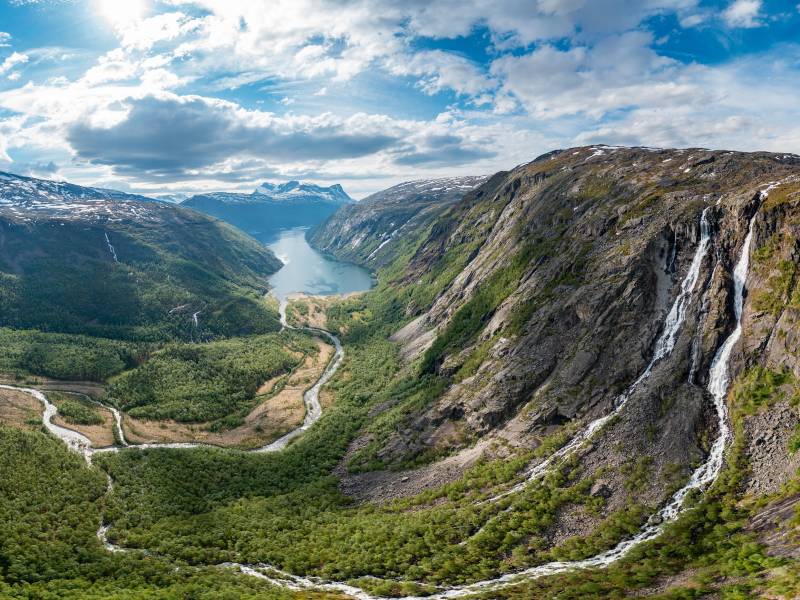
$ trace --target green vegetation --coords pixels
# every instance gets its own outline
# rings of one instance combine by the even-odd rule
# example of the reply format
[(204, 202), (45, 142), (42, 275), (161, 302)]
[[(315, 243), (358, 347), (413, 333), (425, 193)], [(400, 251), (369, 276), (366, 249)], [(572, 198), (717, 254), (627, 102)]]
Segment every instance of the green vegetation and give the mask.
[(754, 306), (756, 310), (769, 312), (777, 316), (791, 299), (794, 304), (794, 299), (792, 294), (796, 283), (795, 279), (797, 266), (793, 261), (787, 260), (780, 260), (775, 267), (777, 273), (769, 277), (767, 281), (767, 289), (759, 292), (756, 296), (754, 302)]
[(47, 394), (49, 398), (57, 406), (59, 415), (68, 423), (79, 425), (98, 425), (104, 422), (103, 416), (95, 405), (88, 400), (80, 397), (56, 392), (51, 392)]
[(246, 413), (253, 406), (258, 388), (267, 380), (285, 373), (303, 362), (306, 355), (317, 351), (317, 347), (307, 335), (284, 333), (230, 339), (202, 344), (170, 344), (153, 354), (144, 364), (113, 379), (107, 391), (108, 400), (135, 417), (160, 420), (171, 419), (183, 422), (198, 422), (215, 420), (234, 414)]
[(0, 373), (15, 374), (19, 376), (34, 375), (41, 375), (57, 379), (101, 381), (132, 367), (142, 360), (148, 347), (147, 345), (74, 335), (56, 334), (0, 328), (0, 345), (4, 349), (0, 356)]
[(733, 396), (735, 400), (737, 410), (744, 415), (751, 415), (775, 402), (786, 398), (786, 390), (782, 387), (787, 384), (793, 384), (795, 380), (791, 372), (787, 370), (778, 371), (762, 367), (757, 365), (746, 372), (736, 381), (732, 389)]
[(157, 557), (126, 553), (114, 555), (105, 551), (96, 536), (107, 483), (102, 470), (88, 467), (79, 455), (69, 452), (62, 443), (42, 433), (21, 431), (0, 425), (0, 597), (6, 599), (127, 600), (149, 598), (213, 600), (224, 599), (275, 600), (301, 597), (323, 599), (342, 598), (331, 594), (297, 594), (272, 587), (262, 581), (217, 568), (176, 568), (175, 562)]
[[(279, 266), (275, 258), (261, 245), (226, 225), (194, 213), (175, 208), (156, 210), (155, 222), (146, 227), (126, 220), (99, 225), (93, 221), (64, 221), (56, 227), (48, 221), (30, 225), (3, 226), (3, 245), (0, 249), (0, 326), (131, 340), (193, 339), (199, 335), (207, 337), (262, 333), (279, 329), (277, 314), (260, 299), (265, 277)], [(112, 239), (120, 263), (111, 260), (105, 239), (106, 234)], [(203, 316), (200, 332), (194, 330), (191, 315), (199, 310)]]
[(106, 490), (106, 479), (99, 470), (88, 470), (81, 456), (67, 451), (61, 442), (39, 433), (20, 431), (0, 425), (0, 580), (10, 584), (56, 579), (68, 579), (80, 575), (82, 566), (103, 554), (95, 535), (99, 520), (99, 503)]

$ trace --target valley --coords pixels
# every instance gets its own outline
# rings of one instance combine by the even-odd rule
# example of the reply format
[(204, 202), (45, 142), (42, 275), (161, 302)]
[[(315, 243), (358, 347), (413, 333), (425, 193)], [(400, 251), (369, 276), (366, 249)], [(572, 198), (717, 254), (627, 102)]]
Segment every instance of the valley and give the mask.
[[(308, 232), (288, 233), (271, 246), (279, 259), (286, 244), (298, 245), (296, 264), (335, 259), (324, 273), (290, 272), (284, 281), (273, 253), (221, 223), (180, 207), (125, 208), (122, 221), (105, 222), (116, 257), (91, 225), (71, 229), (56, 212), (29, 224), (6, 212), (0, 266), (13, 286), (4, 286), (5, 380), (0, 397), (0, 500), (0, 595), (20, 597), (126, 598), (136, 594), (169, 597), (201, 590), (210, 597), (307, 598), (700, 598), (796, 597), (800, 590), (797, 556), (798, 438), (797, 255), (800, 159), (793, 155), (593, 146), (553, 152), (491, 177), (411, 182), (342, 208)], [(87, 308), (81, 290), (58, 290), (71, 318), (56, 320), (51, 297), (33, 298), (26, 279), (41, 276), (41, 256), (61, 256), (64, 238), (76, 257), (50, 267), (67, 282), (91, 268), (111, 273), (98, 297), (127, 297), (136, 279), (137, 320)], [(98, 405), (79, 395), (58, 394), (53, 380), (96, 380)], [(20, 252), (20, 227), (42, 250)], [(179, 236), (181, 256), (163, 254)], [(280, 303), (262, 298), (268, 281)], [(205, 235), (186, 237), (186, 223)]]

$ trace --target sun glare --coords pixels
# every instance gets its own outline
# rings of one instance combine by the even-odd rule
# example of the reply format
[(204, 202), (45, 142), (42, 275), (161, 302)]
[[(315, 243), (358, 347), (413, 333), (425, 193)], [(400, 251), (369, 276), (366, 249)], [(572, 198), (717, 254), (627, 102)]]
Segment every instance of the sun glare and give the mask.
[(142, 18), (146, 9), (146, 4), (145, 0), (95, 0), (97, 9), (101, 16), (113, 25), (119, 27), (124, 27)]

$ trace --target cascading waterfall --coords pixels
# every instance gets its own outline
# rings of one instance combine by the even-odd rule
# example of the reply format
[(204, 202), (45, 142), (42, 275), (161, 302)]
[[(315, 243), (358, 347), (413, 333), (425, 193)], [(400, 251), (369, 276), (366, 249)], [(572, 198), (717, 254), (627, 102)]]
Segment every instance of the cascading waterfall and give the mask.
[(718, 421), (718, 435), (707, 458), (693, 473), (688, 483), (674, 494), (669, 502), (633, 538), (624, 541), (607, 551), (585, 560), (567, 562), (557, 561), (538, 566), (515, 574), (511, 574), (459, 588), (454, 588), (432, 598), (438, 600), (458, 597), (514, 584), (524, 580), (533, 580), (549, 575), (590, 568), (603, 568), (621, 559), (636, 547), (659, 536), (667, 524), (676, 520), (682, 511), (685, 498), (690, 492), (707, 487), (715, 481), (721, 470), (724, 460), (724, 451), (731, 432), (728, 423), (726, 399), (730, 379), (729, 366), (729, 356), (742, 334), (742, 317), (746, 279), (748, 274), (750, 249), (754, 224), (757, 214), (755, 213), (749, 223), (748, 231), (742, 247), (740, 256), (733, 271), (734, 285), (734, 314), (736, 322), (735, 328), (717, 351), (711, 364), (707, 388), (713, 399)]
[(118, 259), (115, 249), (110, 240), (108, 233), (105, 233), (105, 240), (107, 244), (110, 253), (112, 257), (114, 262), (117, 263), (119, 262)]
[[(675, 520), (680, 515), (686, 496), (693, 490), (704, 488), (715, 481), (723, 465), (725, 447), (730, 435), (727, 419), (726, 396), (730, 378), (728, 364), (731, 352), (741, 336), (743, 304), (755, 215), (750, 221), (740, 257), (734, 269), (734, 308), (736, 327), (717, 351), (710, 367), (708, 389), (713, 398), (719, 424), (719, 432), (706, 461), (695, 470), (688, 483), (674, 494), (669, 502), (632, 538), (599, 555), (580, 561), (556, 561), (511, 574), (467, 585), (453, 587), (425, 597), (406, 597), (406, 600), (446, 600), (485, 592), (555, 574), (584, 569), (605, 567), (624, 557), (634, 548), (659, 536), (666, 524)], [(588, 439), (622, 408), (638, 385), (649, 376), (655, 363), (672, 351), (710, 242), (710, 229), (705, 209), (701, 218), (701, 239), (689, 270), (665, 323), (664, 329), (656, 344), (653, 358), (647, 368), (620, 398), (613, 413), (591, 423), (578, 438), (578, 442), (567, 445), (574, 450), (584, 441)], [(318, 590), (344, 593), (360, 600), (386, 600), (344, 583), (296, 576), (265, 564), (226, 563), (220, 566), (240, 569), (242, 573), (264, 579), (275, 585), (294, 590)], [(51, 423), (57, 409), (39, 390), (0, 385), (0, 389), (9, 389), (29, 394), (41, 401), (45, 407), (43, 422), (46, 428), (70, 448), (83, 454), (90, 464), (93, 450), (90, 441), (83, 435)], [(319, 334), (327, 335), (336, 344), (337, 354), (318, 382), (306, 394), (318, 389), (332, 377), (343, 356), (343, 351), (337, 337), (318, 329)], [(117, 552), (125, 550), (107, 541), (108, 525), (102, 524), (96, 535), (109, 551)], [(191, 448), (201, 444), (145, 444), (129, 448)], [(536, 465), (524, 485), (542, 471), (541, 465)], [(569, 454), (562, 449), (543, 465)], [(281, 305), (281, 320), (286, 327), (285, 306)], [(114, 412), (120, 434), (122, 430), (118, 411)], [(114, 483), (109, 479), (109, 492)], [(120, 449), (115, 447), (95, 451)]]
[(710, 245), (711, 231), (708, 215), (709, 207), (702, 211), (700, 222), (701, 236), (688, 271), (681, 284), (680, 290), (666, 318), (662, 332), (655, 344), (654, 353), (647, 367), (627, 389), (615, 399), (612, 412), (591, 422), (565, 445), (546, 459), (529, 469), (524, 480), (500, 494), (494, 496), (486, 502), (494, 502), (522, 490), (531, 482), (542, 477), (555, 462), (569, 457), (623, 409), (627, 401), (635, 391), (651, 374), (655, 364), (671, 353), (675, 345), (679, 331), (683, 324), (693, 291), (699, 278), (700, 270)]

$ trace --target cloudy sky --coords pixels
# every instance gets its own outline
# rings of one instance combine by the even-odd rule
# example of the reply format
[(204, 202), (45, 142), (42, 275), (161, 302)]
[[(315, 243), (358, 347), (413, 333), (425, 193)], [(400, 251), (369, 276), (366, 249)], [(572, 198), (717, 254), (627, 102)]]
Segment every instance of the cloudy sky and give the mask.
[(800, 4), (795, 0), (74, 0), (12, 0), (0, 2), (0, 170), (153, 194), (205, 190), (248, 190), (263, 180), (303, 179), (323, 183), (340, 182), (355, 198), (407, 179), (458, 174), (482, 174), (509, 168), (554, 148), (594, 143), (800, 152)]

